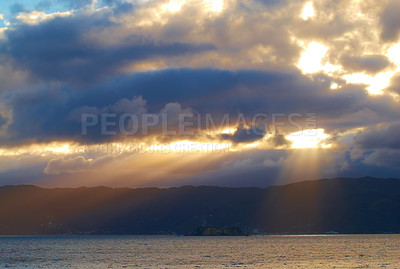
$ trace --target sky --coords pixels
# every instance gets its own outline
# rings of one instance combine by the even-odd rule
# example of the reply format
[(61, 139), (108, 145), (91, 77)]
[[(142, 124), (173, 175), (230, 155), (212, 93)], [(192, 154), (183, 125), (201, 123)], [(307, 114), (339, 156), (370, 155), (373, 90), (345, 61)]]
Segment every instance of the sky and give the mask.
[(246, 186), (261, 187), (323, 178), (368, 176), (398, 178), (400, 174), (400, 105), (400, 2), (396, 0), (328, 0), (303, 1), (295, 0), (136, 0), (22, 0), (5, 2), (0, 5), (0, 185), (30, 184), (48, 187), (108, 186), (119, 187), (166, 187), (187, 185)]

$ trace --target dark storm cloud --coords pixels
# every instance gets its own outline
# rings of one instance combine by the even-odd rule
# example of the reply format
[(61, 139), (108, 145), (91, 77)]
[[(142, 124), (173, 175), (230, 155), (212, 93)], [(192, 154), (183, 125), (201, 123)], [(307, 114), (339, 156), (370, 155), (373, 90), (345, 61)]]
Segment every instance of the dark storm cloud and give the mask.
[(277, 147), (288, 146), (292, 143), (286, 139), (284, 135), (278, 133), (274, 135), (269, 141), (270, 142), (272, 146)]
[(0, 55), (9, 57), (15, 61), (20, 68), (29, 70), (38, 77), (49, 81), (56, 80), (77, 83), (86, 83), (99, 80), (118, 73), (121, 68), (132, 62), (157, 57), (169, 57), (197, 53), (215, 49), (211, 44), (164, 43), (151, 40), (151, 38), (137, 35), (133, 35), (122, 45), (110, 47), (106, 47), (94, 41), (89, 41), (85, 35), (85, 33), (113, 25), (108, 19), (101, 15), (93, 15), (89, 18), (82, 16), (69, 17), (63, 18), (59, 17), (42, 23), (38, 25), (29, 25), (23, 24), (5, 32), (8, 40), (0, 48)]
[(261, 3), (267, 6), (268, 7), (275, 7), (284, 6), (291, 0), (253, 0), (256, 2)]
[(381, 15), (380, 20), (382, 27), (382, 31), (381, 36), (383, 40), (388, 41), (395, 41), (398, 39), (400, 30), (400, 2), (397, 0), (392, 0), (385, 8), (382, 14)]
[(225, 134), (221, 135), (221, 138), (228, 140), (229, 140), (235, 143), (250, 142), (255, 141), (261, 139), (265, 136), (267, 130), (255, 127), (246, 128), (242, 126), (241, 126), (236, 129), (235, 133), (231, 135), (227, 134)]
[(349, 70), (355, 72), (362, 72), (364, 71), (368, 73), (375, 74), (382, 71), (383, 70), (388, 67), (391, 66), (391, 63), (387, 57), (380, 55), (369, 55), (365, 56), (358, 57), (352, 56), (346, 56), (342, 57), (341, 62), (344, 67)]
[(2, 127), (6, 122), (7, 124), (7, 119), (2, 116), (1, 114), (0, 116), (0, 127)]
[(362, 149), (400, 149), (400, 141), (399, 137), (400, 129), (400, 123), (397, 123), (391, 124), (385, 124), (374, 128), (370, 128), (362, 132), (354, 138), (354, 143)]
[(400, 94), (400, 73), (397, 73), (396, 75), (392, 77), (391, 82), (389, 87), (385, 89), (385, 91), (394, 93), (399, 94)]
[[(254, 127), (245, 128), (242, 126), (237, 128), (233, 134), (222, 134), (220, 137), (225, 140), (229, 140), (235, 143), (247, 143), (252, 142), (263, 139), (267, 133), (267, 129)], [(267, 141), (268, 144), (274, 148), (288, 147), (292, 143), (286, 139), (284, 135), (278, 133), (274, 133)]]
[[(365, 164), (370, 165), (376, 166), (391, 167), (400, 167), (400, 150), (380, 149), (378, 149), (367, 155), (363, 161)], [(398, 175), (399, 174), (395, 175), (397, 177)]]
[[(388, 117), (398, 117), (397, 106), (391, 105), (389, 101), (383, 97), (375, 97), (372, 101), (363, 88), (351, 88), (339, 91), (333, 91), (329, 89), (330, 82), (324, 81), (320, 78), (313, 80), (296, 72), (227, 71), (204, 69), (197, 70), (189, 69), (172, 69), (155, 72), (148, 72), (127, 76), (120, 77), (84, 90), (61, 86), (52, 88), (40, 87), (14, 93), (10, 102), (13, 112), (13, 122), (8, 128), (7, 139), (2, 139), (4, 143), (20, 143), (31, 139), (39, 141), (50, 141), (58, 139), (73, 139), (81, 141), (96, 141), (117, 138), (101, 136), (99, 131), (87, 137), (81, 137), (81, 123), (71, 120), (71, 112), (87, 107), (94, 111), (98, 111), (108, 106), (112, 107), (123, 100), (132, 100), (137, 97), (142, 97), (146, 104), (147, 113), (159, 113), (168, 103), (178, 103), (184, 108), (191, 108), (203, 115), (209, 112), (215, 120), (227, 113), (232, 115), (235, 120), (240, 112), (251, 117), (259, 113), (273, 114), (280, 113), (287, 115), (291, 113), (317, 113), (318, 117), (325, 123), (323, 127), (328, 129), (332, 124), (337, 128), (342, 128), (347, 124), (345, 116), (367, 108), (379, 114), (381, 118)], [(237, 133), (232, 139), (239, 141), (244, 139), (241, 133)]]

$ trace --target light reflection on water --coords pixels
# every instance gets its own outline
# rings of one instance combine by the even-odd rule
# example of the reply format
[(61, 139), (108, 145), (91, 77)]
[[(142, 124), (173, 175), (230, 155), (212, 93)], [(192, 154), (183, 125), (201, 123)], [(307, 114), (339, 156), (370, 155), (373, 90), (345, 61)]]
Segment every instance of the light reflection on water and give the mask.
[(400, 268), (400, 235), (316, 235), (312, 236), (261, 236), (239, 237), (184, 237), (162, 236), (98, 236), (76, 237), (0, 237), (0, 267), (23, 267), (57, 268), (64, 267), (87, 268), (116, 268), (131, 267), (154, 268), (265, 268), (368, 268)]

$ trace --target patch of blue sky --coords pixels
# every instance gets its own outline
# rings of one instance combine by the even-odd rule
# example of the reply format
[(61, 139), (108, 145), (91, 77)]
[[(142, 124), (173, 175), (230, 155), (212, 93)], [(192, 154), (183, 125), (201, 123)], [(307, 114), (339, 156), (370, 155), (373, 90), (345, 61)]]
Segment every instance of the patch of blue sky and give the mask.
[(7, 21), (9, 22), (13, 20), (20, 12), (26, 12), (39, 11), (47, 13), (61, 12), (66, 11), (80, 7), (91, 2), (91, 0), (18, 0), (16, 1), (5, 1), (0, 4), (0, 27), (5, 27)]

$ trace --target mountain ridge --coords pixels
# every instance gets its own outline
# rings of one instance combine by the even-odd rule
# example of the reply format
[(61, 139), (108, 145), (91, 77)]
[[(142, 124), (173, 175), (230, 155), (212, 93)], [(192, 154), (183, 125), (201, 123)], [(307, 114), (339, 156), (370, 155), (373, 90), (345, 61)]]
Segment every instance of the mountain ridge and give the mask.
[(248, 233), (277, 234), (275, 233), (306, 234), (325, 233), (331, 231), (342, 233), (400, 233), (400, 179), (361, 178), (340, 178), (306, 181), (279, 186), (272, 186), (265, 188), (237, 188), (206, 186), (185, 186), (169, 188), (142, 188), (138, 189), (102, 187), (58, 188), (48, 189), (30, 185), (12, 185), (0, 187), (0, 235), (97, 234), (190, 234), (199, 227), (239, 227)]
[(114, 187), (102, 185), (94, 186), (90, 186), (68, 187), (43, 187), (38, 185), (30, 184), (18, 184), (14, 185), (10, 184), (6, 185), (1, 185), (0, 188), (25, 187), (33, 187), (42, 189), (46, 190), (69, 189), (94, 189), (98, 188), (115, 189), (122, 189), (137, 190), (152, 189), (167, 190), (171, 189), (188, 188), (198, 188), (205, 187), (210, 188), (233, 189), (266, 189), (274, 187), (282, 187), (292, 185), (305, 183), (310, 182), (322, 181), (337, 180), (363, 180), (367, 179), (372, 180), (400, 180), (400, 178), (384, 178), (365, 176), (363, 177), (342, 177), (328, 178), (324, 178), (313, 180), (307, 180), (289, 183), (283, 184), (274, 185), (263, 187), (228, 187), (224, 186), (204, 185), (186, 185), (167, 187), (140, 187), (136, 188), (132, 187)]

